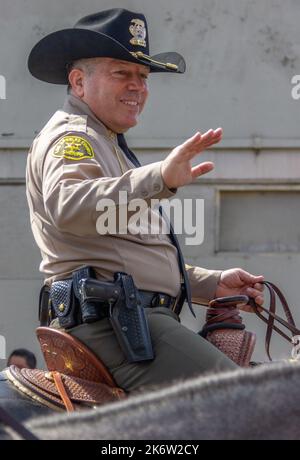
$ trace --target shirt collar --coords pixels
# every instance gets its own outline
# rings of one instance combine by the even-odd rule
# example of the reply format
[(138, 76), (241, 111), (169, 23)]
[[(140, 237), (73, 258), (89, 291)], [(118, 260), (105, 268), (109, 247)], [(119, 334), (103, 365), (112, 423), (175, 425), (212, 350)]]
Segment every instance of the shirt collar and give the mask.
[(63, 110), (68, 113), (73, 113), (81, 115), (88, 115), (88, 117), (92, 118), (94, 122), (96, 122), (99, 127), (100, 133), (108, 137), (113, 141), (117, 143), (117, 134), (108, 128), (99, 120), (86, 103), (79, 98), (69, 93), (66, 98), (63, 106)]

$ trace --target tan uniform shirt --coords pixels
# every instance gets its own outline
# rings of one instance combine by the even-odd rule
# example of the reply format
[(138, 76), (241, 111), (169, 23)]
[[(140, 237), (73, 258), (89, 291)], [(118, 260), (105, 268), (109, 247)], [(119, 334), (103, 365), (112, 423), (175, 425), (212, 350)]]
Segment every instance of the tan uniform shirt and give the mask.
[[(121, 271), (132, 275), (136, 284), (139, 289), (161, 292), (176, 296), (179, 290), (180, 280), (176, 249), (171, 243), (168, 235), (160, 234), (99, 234), (97, 230), (97, 219), (101, 213), (96, 210), (98, 201), (105, 198), (111, 199), (118, 203), (120, 191), (127, 191), (129, 201), (136, 198), (151, 199), (169, 198), (174, 195), (164, 184), (161, 174), (161, 161), (135, 169), (118, 145), (116, 136), (101, 123), (84, 102), (69, 94), (62, 110), (58, 110), (35, 139), (29, 152), (26, 175), (27, 185), (27, 195), (30, 211), (31, 226), (36, 242), (40, 249), (42, 257), (40, 269), (46, 277), (47, 283), (70, 276), (72, 271), (84, 265), (89, 265), (95, 268), (98, 279), (112, 280), (114, 272)], [(215, 291), (220, 272), (207, 270), (197, 267), (189, 267), (188, 271), (191, 283), (193, 297), (206, 301), (214, 296)]]

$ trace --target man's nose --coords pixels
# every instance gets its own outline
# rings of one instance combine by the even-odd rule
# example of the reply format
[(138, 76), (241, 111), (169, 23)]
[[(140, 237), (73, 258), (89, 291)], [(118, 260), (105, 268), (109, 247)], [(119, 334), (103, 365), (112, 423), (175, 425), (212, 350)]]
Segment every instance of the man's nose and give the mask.
[(134, 90), (145, 91), (147, 88), (147, 84), (145, 78), (144, 78), (141, 76), (132, 76), (129, 82), (128, 87), (130, 90)]

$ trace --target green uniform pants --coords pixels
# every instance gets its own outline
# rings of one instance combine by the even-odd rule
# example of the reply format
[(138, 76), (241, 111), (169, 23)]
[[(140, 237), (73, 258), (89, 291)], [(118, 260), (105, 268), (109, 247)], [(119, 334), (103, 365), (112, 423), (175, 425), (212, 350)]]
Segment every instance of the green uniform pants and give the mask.
[(114, 378), (118, 386), (129, 392), (139, 389), (145, 386), (154, 386), (175, 380), (183, 379), (203, 373), (237, 369), (237, 365), (202, 337), (181, 325), (176, 315), (170, 310), (164, 307), (146, 308), (148, 320), (155, 356), (155, 360), (129, 364), (121, 349), (108, 319), (104, 319), (90, 324), (83, 324), (67, 331), (86, 344), (95, 354), (99, 356)]

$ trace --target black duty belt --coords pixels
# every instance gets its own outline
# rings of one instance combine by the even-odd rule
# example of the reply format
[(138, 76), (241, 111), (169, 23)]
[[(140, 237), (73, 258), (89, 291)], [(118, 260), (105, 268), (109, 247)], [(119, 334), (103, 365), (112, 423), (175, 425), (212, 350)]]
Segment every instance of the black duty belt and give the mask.
[[(50, 301), (50, 290), (46, 285), (42, 288), (40, 296), (40, 319), (41, 325), (48, 325), (51, 321), (57, 317), (64, 316), (63, 314), (64, 310), (70, 302), (72, 295), (68, 288), (68, 280), (63, 280), (59, 281), (53, 282), (51, 292), (52, 290), (52, 296)], [(144, 308), (164, 307), (172, 310), (176, 307), (177, 298), (164, 293), (155, 292), (140, 290), (138, 290), (141, 303)], [(96, 305), (98, 306), (97, 311), (98, 320), (105, 318), (109, 316), (109, 302), (100, 302)], [(80, 324), (79, 314), (77, 324)], [(53, 289), (56, 284), (57, 290)], [(71, 327), (75, 325), (70, 325), (66, 327)]]
[[(164, 308), (173, 309), (176, 304), (176, 298), (166, 294), (155, 292), (139, 290), (138, 291), (141, 302), (142, 307), (147, 308), (166, 307)], [(99, 316), (102, 318), (108, 317), (109, 313), (109, 302), (99, 302)]]

